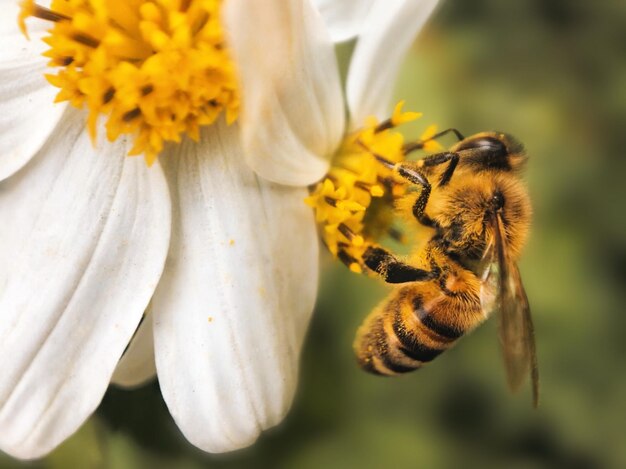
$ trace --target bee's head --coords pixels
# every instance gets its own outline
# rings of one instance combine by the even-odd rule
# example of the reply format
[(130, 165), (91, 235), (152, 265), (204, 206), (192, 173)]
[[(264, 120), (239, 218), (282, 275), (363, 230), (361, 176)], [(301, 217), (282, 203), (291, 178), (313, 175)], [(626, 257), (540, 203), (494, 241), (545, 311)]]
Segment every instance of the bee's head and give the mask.
[(527, 159), (523, 145), (511, 135), (502, 132), (492, 131), (488, 131), (473, 135), (459, 142), (450, 149), (454, 152), (465, 151), (466, 155), (462, 158), (464, 162), (471, 165), (477, 169), (487, 169), (518, 172), (522, 169)]

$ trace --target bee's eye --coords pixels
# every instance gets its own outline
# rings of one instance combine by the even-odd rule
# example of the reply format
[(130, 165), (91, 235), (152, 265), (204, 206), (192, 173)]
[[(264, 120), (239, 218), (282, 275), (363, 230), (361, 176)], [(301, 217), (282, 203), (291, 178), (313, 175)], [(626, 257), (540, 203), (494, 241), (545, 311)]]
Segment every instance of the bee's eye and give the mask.
[(482, 138), (471, 139), (466, 142), (461, 144), (457, 149), (458, 150), (477, 149), (488, 150), (492, 153), (498, 156), (507, 156), (507, 150), (505, 144), (501, 141), (495, 138), (491, 137), (480, 137)]

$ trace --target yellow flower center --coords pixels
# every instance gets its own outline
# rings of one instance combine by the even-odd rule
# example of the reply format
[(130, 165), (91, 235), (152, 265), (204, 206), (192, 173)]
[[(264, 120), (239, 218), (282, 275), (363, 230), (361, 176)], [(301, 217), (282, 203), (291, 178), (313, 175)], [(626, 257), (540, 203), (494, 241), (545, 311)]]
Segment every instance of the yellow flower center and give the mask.
[(35, 4), (33, 0), (23, 0), (19, 21), (22, 31), (26, 34), (24, 20), (31, 16), (54, 22), (49, 34), (44, 40), (51, 48), (43, 54), (51, 59), (49, 65), (59, 69), (56, 74), (46, 76), (49, 82), (60, 89), (55, 101), (68, 101), (77, 108), (88, 108), (88, 128), (95, 140), (97, 123), (101, 114), (107, 116), (106, 129), (108, 139), (112, 141), (124, 134), (134, 135), (134, 145), (129, 155), (144, 154), (148, 165), (154, 161), (166, 141), (178, 142), (185, 133), (198, 141), (200, 126), (212, 124), (223, 111), (228, 123), (232, 123), (238, 115), (239, 97), (232, 60), (225, 46), (220, 16), (221, 0), (52, 0), (49, 9)]
[(402, 237), (393, 225), (395, 203), (407, 193), (407, 182), (392, 171), (385, 162), (396, 163), (404, 161), (408, 153), (417, 149), (435, 151), (441, 148), (432, 138), (436, 133), (436, 126), (429, 126), (418, 141), (405, 144), (404, 136), (395, 127), (422, 117), (419, 113), (402, 111), (404, 101), (397, 104), (391, 118), (381, 123), (374, 118), (369, 119), (363, 128), (347, 136), (341, 146), (325, 179), (317, 185), (305, 202), (314, 209), (323, 240), (332, 254), (343, 262), (355, 273), (362, 273), (364, 251), (386, 235), (398, 238)]

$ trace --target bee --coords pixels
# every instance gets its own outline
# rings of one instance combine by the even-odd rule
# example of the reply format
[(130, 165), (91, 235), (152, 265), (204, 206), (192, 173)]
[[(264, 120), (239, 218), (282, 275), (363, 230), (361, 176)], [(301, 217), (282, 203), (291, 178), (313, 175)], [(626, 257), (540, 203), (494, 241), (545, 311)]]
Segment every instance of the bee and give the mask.
[(529, 231), (531, 212), (530, 196), (520, 179), (527, 157), (521, 144), (509, 135), (498, 132), (484, 132), (465, 138), (456, 130), (450, 129), (461, 140), (445, 152), (431, 155), (421, 160), (393, 164), (376, 155), (380, 162), (390, 168), (414, 189), (408, 197), (398, 203), (396, 209), (429, 231), (425, 242), (404, 261), (379, 245), (371, 245), (364, 253), (363, 260), (368, 269), (378, 274), (387, 282), (396, 285), (394, 290), (365, 320), (357, 332), (354, 348), (360, 366), (367, 371), (382, 375), (397, 375), (417, 369), (435, 358), (497, 311), (499, 318), (499, 331), (509, 386), (515, 392), (530, 371), (534, 407), (538, 402), (538, 375), (533, 326), (528, 301), (517, 264)]

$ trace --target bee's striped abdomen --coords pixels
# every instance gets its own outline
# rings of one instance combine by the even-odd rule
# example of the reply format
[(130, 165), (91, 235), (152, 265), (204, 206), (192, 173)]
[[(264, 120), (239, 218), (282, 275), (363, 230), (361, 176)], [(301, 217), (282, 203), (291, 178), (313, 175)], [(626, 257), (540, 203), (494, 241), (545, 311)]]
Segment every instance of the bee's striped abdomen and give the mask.
[(413, 310), (411, 314), (414, 316), (407, 318), (401, 309), (400, 310), (395, 313), (393, 320), (393, 331), (400, 344), (399, 348), (402, 353), (408, 357), (420, 363), (427, 363), (443, 352), (447, 348), (447, 344), (437, 340), (433, 335), (423, 330), (426, 326), (420, 320), (414, 321), (415, 316), (419, 317)]
[[(374, 374), (391, 375), (398, 373), (403, 373), (415, 369), (414, 363), (410, 361), (401, 359), (403, 357), (397, 355), (397, 350), (387, 332), (388, 328), (386, 321), (387, 318), (381, 309), (375, 309), (366, 319), (357, 333), (357, 338), (355, 342), (355, 350), (360, 366), (365, 370)], [(391, 308), (399, 307), (398, 301), (392, 301), (384, 306)]]
[[(393, 375), (414, 370), (431, 361), (454, 344), (464, 333), (479, 322), (458, 320), (453, 315), (458, 311), (473, 312), (470, 316), (478, 318), (480, 314), (480, 303), (467, 305), (467, 297), (447, 296), (441, 300), (443, 293), (439, 291), (437, 301), (425, 301), (423, 296), (413, 289), (403, 289), (372, 312), (358, 331), (355, 343), (355, 351), (362, 368), (373, 373), (385, 375)], [(424, 292), (430, 300), (431, 295)], [(463, 303), (455, 306), (456, 301)]]

